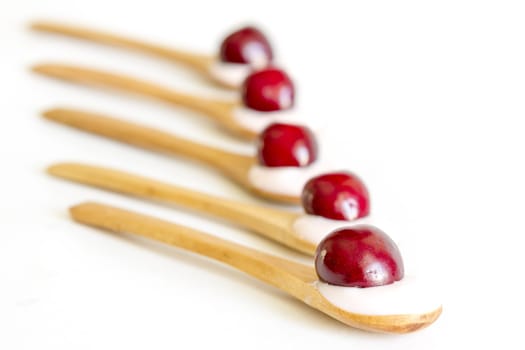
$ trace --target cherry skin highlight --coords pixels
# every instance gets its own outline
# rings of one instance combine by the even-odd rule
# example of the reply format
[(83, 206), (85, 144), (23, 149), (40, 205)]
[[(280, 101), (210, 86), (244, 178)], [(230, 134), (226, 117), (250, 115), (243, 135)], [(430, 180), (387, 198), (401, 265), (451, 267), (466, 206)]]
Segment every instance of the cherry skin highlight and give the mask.
[(370, 203), (368, 191), (364, 183), (356, 175), (349, 172), (337, 172), (320, 175), (311, 179), (305, 184), (302, 193), (302, 204), (306, 213), (336, 220), (345, 220), (350, 221), (367, 216), (370, 210)]
[(220, 60), (224, 62), (245, 64), (249, 64), (256, 68), (262, 68), (268, 65), (273, 60), (273, 54), (271, 46), (268, 40), (262, 32), (253, 27), (244, 27), (234, 32), (225, 38), (222, 43), (220, 49)]
[(285, 166), (298, 167), (308, 166), (317, 159), (317, 144), (314, 136), (310, 129), (304, 126), (276, 123), (274, 123), (265, 128), (259, 136), (257, 147), (257, 156), (260, 165), (271, 167), (281, 167)]
[(243, 83), (242, 88), (242, 99), (245, 106), (254, 110), (267, 112), (287, 109), (292, 107), (294, 102), (294, 86), (289, 76), (283, 71), (279, 69), (270, 67), (253, 73), (248, 76)]
[(365, 225), (359, 225), (352, 227), (339, 229), (333, 232), (323, 239), (317, 249), (315, 259), (315, 266), (317, 274), (320, 280), (329, 284), (340, 286), (365, 288), (390, 284), (402, 279), (404, 275), (404, 268), (402, 258), (398, 248), (391, 238), (376, 227)]

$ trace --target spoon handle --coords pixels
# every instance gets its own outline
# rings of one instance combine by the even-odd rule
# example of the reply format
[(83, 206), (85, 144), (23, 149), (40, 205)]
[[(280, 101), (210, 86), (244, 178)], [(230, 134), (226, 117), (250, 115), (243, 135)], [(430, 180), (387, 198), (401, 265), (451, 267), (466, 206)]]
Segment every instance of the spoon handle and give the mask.
[(299, 214), (255, 204), (242, 203), (209, 195), (161, 182), (148, 178), (108, 168), (76, 163), (59, 163), (48, 168), (49, 174), (68, 180), (133, 196), (174, 204), (206, 214), (221, 218), (251, 230), (293, 249), (310, 255), (315, 252), (315, 244), (302, 239), (296, 235), (292, 229), (293, 222), (301, 215)]
[(88, 202), (80, 204), (69, 209), (74, 220), (80, 223), (116, 232), (124, 232), (139, 235), (187, 250), (222, 262), (234, 267), (256, 278), (298, 297), (304, 284), (303, 279), (316, 280), (315, 273), (311, 267), (280, 258), (207, 234), (182, 226), (151, 217), (101, 204)]
[(219, 170), (239, 183), (247, 186), (247, 174), (254, 161), (254, 158), (221, 150), (195, 142), (155, 129), (98, 114), (72, 109), (52, 109), (44, 113), (44, 118), (85, 131), (144, 148), (175, 155), (180, 155), (201, 161)]
[(31, 29), (37, 31), (51, 33), (84, 40), (108, 45), (121, 47), (172, 61), (179, 62), (199, 71), (207, 73), (210, 66), (214, 59), (212, 56), (202, 55), (174, 49), (129, 38), (118, 35), (81, 27), (45, 21), (38, 21), (31, 24)]
[(33, 67), (32, 70), (37, 73), (56, 78), (92, 86), (101, 86), (154, 98), (172, 104), (185, 107), (200, 112), (209, 117), (223, 124), (227, 127), (232, 123), (232, 111), (236, 104), (232, 102), (218, 101), (194, 96), (186, 94), (163, 87), (150, 82), (141, 80), (126, 76), (112, 73), (105, 71), (69, 65), (59, 64), (41, 64)]

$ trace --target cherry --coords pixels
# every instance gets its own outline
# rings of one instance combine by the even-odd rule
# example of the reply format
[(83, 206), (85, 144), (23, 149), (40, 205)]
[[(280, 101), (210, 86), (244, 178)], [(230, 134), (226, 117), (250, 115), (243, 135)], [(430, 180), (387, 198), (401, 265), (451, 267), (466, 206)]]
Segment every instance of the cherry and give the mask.
[(274, 111), (292, 108), (294, 101), (294, 87), (292, 82), (288, 75), (283, 71), (279, 69), (270, 67), (263, 70), (256, 71), (248, 76), (245, 80), (242, 87), (242, 98), (245, 106), (252, 109), (260, 111)]
[(220, 49), (220, 59), (224, 62), (249, 64), (254, 67), (261, 68), (269, 64), (273, 58), (272, 50), (269, 42), (263, 33), (254, 27), (244, 27), (234, 32), (225, 38), (222, 43)]
[(403, 279), (404, 269), (402, 258), (397, 246), (390, 237), (376, 227), (365, 225), (354, 226), (354, 227), (338, 229), (330, 234), (322, 240), (317, 249), (315, 259), (315, 266), (317, 274), (320, 280), (333, 285), (353, 287), (370, 287), (390, 284)]
[(259, 164), (269, 167), (281, 167), (285, 166), (300, 167), (304, 167), (314, 162), (317, 157), (317, 144), (314, 136), (310, 129), (304, 126), (275, 123), (265, 128), (259, 136), (257, 147), (257, 153)]
[(349, 221), (368, 216), (370, 208), (370, 203), (368, 191), (363, 182), (355, 175), (349, 172), (337, 172), (324, 174), (310, 179), (305, 185), (302, 192), (302, 204), (304, 209), (307, 213), (337, 220), (347, 220)]

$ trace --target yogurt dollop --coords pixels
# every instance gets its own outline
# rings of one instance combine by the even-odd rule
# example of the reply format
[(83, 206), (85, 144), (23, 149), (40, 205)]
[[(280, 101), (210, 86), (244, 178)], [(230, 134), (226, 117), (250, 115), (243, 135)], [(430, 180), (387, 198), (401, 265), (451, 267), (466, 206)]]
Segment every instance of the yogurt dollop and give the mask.
[(246, 78), (252, 71), (253, 68), (247, 64), (232, 63), (224, 62), (217, 60), (211, 64), (209, 68), (209, 72), (214, 79), (219, 82), (225, 85), (239, 88), (242, 84)]
[(300, 124), (301, 119), (299, 118), (297, 110), (294, 108), (277, 111), (265, 112), (255, 110), (244, 107), (238, 107), (233, 112), (233, 117), (238, 124), (251, 131), (258, 134), (264, 130), (268, 126), (273, 123)]
[(263, 191), (288, 196), (300, 197), (304, 186), (309, 179), (313, 177), (331, 170), (326, 164), (315, 162), (315, 163), (305, 167), (267, 167), (259, 165), (255, 165), (250, 169), (248, 177), (251, 184), (256, 188)]
[(345, 227), (351, 227), (357, 225), (369, 224), (370, 220), (369, 217), (364, 218), (353, 221), (346, 221), (329, 219), (320, 216), (304, 214), (296, 219), (293, 224), (293, 229), (296, 234), (302, 238), (317, 245), (321, 242), (321, 240), (334, 230)]
[(319, 281), (315, 282), (315, 286), (322, 296), (335, 306), (348, 312), (353, 313), (367, 315), (397, 315), (420, 314), (432, 312), (440, 308), (441, 304), (435, 284), (428, 281), (420, 279), (415, 276), (405, 276), (402, 280), (396, 282), (388, 285), (366, 288), (347, 287), (332, 285)]

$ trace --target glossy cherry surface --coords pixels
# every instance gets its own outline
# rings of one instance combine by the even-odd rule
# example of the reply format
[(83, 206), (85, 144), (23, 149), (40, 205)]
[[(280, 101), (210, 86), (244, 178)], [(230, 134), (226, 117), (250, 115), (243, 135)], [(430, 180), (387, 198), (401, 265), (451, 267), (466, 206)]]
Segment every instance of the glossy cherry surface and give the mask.
[(346, 220), (350, 221), (367, 216), (370, 210), (370, 203), (368, 190), (363, 182), (356, 175), (349, 172), (334, 172), (320, 175), (309, 180), (305, 185), (302, 192), (302, 204), (306, 213), (337, 220)]
[(350, 287), (371, 287), (390, 284), (403, 279), (404, 269), (402, 258), (398, 248), (391, 238), (376, 227), (365, 225), (359, 225), (351, 227), (339, 229), (333, 232), (323, 239), (317, 249), (315, 259), (315, 266), (318, 277), (322, 281), (334, 285)]
[(222, 43), (220, 49), (220, 59), (224, 62), (249, 64), (257, 68), (262, 68), (268, 65), (273, 60), (273, 54), (271, 46), (269, 42), (263, 33), (254, 27), (244, 27), (234, 32), (225, 38)]
[(260, 111), (274, 111), (292, 108), (294, 101), (294, 86), (292, 81), (288, 75), (282, 70), (270, 67), (250, 74), (245, 80), (242, 87), (242, 97), (244, 105), (249, 108)]
[(280, 167), (284, 166), (301, 167), (306, 166), (314, 162), (317, 158), (317, 144), (314, 136), (310, 129), (304, 126), (276, 123), (268, 126), (259, 136), (257, 147), (257, 153), (259, 164), (269, 167)]

